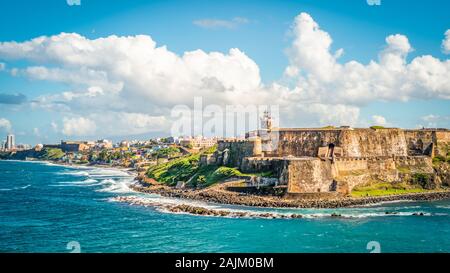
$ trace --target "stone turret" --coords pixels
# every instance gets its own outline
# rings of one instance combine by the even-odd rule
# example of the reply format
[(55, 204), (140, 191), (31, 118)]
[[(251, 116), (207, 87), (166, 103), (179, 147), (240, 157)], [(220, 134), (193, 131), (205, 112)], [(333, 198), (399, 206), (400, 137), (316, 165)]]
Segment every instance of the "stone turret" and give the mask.
[(272, 129), (272, 119), (269, 111), (265, 110), (267, 111), (264, 111), (264, 115), (261, 119), (261, 129), (270, 130)]

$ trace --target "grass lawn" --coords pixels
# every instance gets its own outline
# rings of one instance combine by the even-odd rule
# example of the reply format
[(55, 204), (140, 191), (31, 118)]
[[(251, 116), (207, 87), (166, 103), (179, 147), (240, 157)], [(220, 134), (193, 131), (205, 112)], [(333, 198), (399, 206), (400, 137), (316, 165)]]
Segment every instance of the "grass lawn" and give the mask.
[(360, 197), (375, 196), (392, 195), (396, 194), (417, 193), (430, 191), (420, 187), (408, 185), (404, 183), (377, 183), (372, 185), (361, 187), (355, 187), (350, 195), (353, 197)]

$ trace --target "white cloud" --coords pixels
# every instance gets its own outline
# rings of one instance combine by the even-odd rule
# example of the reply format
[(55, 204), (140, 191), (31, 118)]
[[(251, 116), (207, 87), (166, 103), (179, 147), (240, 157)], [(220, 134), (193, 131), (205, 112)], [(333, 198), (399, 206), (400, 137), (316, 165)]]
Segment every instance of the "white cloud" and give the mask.
[(201, 19), (193, 21), (193, 24), (203, 28), (212, 29), (222, 28), (226, 28), (230, 29), (235, 28), (241, 25), (249, 23), (249, 21), (247, 18), (239, 17), (234, 17), (234, 18), (230, 20), (212, 19)]
[(32, 62), (44, 64), (51, 63), (60, 66), (51, 68), (40, 66), (36, 67), (32, 66), (20, 71), (33, 78), (76, 84), (87, 87), (94, 86), (102, 88), (109, 100), (116, 99), (116, 104), (125, 98), (136, 101), (140, 107), (142, 100), (161, 106), (192, 102), (192, 94), (203, 96), (220, 101), (237, 99), (237, 94), (255, 91), (260, 88), (261, 83), (258, 66), (239, 49), (230, 49), (228, 54), (216, 52), (206, 53), (201, 50), (185, 52), (181, 57), (168, 50), (165, 46), (157, 47), (155, 42), (148, 36), (143, 35), (126, 37), (109, 36), (109, 37), (91, 40), (77, 34), (62, 34), (50, 37), (41, 37), (21, 43), (11, 42), (0, 43), (0, 58), (11, 59), (25, 59)]
[(87, 118), (81, 117), (74, 117), (70, 118), (66, 117), (64, 118), (63, 119), (63, 127), (62, 132), (64, 135), (71, 136), (90, 136), (95, 135), (96, 131), (96, 126), (95, 122)]
[[(100, 132), (102, 136), (120, 136), (135, 135), (152, 132), (165, 131), (169, 131), (170, 125), (165, 116), (152, 116), (140, 113), (114, 112), (103, 112), (101, 113), (92, 113), (85, 116), (81, 116), (68, 118), (68, 117), (63, 118), (62, 130), (61, 131), (64, 135), (71, 136), (92, 136)], [(55, 131), (59, 126), (53, 122), (52, 126)]]
[(332, 74), (336, 68), (336, 59), (329, 52), (332, 40), (328, 33), (320, 29), (318, 25), (308, 13), (302, 13), (295, 18), (292, 28), (294, 39), (292, 46), (289, 51), (288, 51), (292, 68), (296, 68), (301, 71), (306, 71), (317, 76), (320, 80), (328, 81), (332, 79)]
[(70, 6), (80, 6), (81, 4), (81, 0), (66, 0), (67, 4)]
[(50, 124), (51, 127), (54, 132), (58, 132), (58, 124), (54, 121), (53, 120)]
[(145, 114), (139, 113), (117, 112), (108, 112), (104, 114), (93, 114), (88, 117), (93, 120), (98, 124), (98, 128), (101, 128), (102, 132), (107, 135), (121, 135), (119, 136), (134, 135), (141, 134), (150, 132), (167, 131), (169, 130), (170, 126), (166, 117), (162, 116), (153, 116)]
[(386, 38), (386, 45), (379, 55), (379, 62), (371, 60), (367, 66), (356, 61), (350, 61), (342, 64), (337, 62), (338, 53), (330, 52), (332, 41), (331, 36), (321, 28), (307, 13), (302, 13), (296, 17), (292, 30), (294, 41), (288, 52), (290, 63), (290, 70), (296, 68), (301, 72), (297, 79), (296, 90), (304, 97), (325, 103), (341, 103), (361, 106), (376, 100), (407, 100), (413, 98), (427, 98), (450, 99), (450, 60), (443, 61), (428, 55), (416, 57), (410, 63), (406, 63), (406, 57), (412, 49), (407, 37), (399, 34), (391, 35)]
[(296, 77), (298, 75), (299, 71), (298, 67), (294, 66), (288, 66), (285, 70), (285, 72), (284, 72), (286, 76), (291, 77)]
[(372, 120), (374, 124), (374, 125), (383, 126), (387, 125), (387, 122), (385, 117), (378, 115), (374, 115), (372, 116)]
[(332, 105), (318, 103), (316, 104), (306, 104), (301, 106), (304, 110), (306, 115), (309, 116), (313, 115), (314, 120), (318, 120), (320, 125), (338, 125), (336, 126), (344, 125), (348, 125), (353, 126), (357, 124), (360, 112), (359, 108), (357, 107), (340, 104)]
[(12, 76), (17, 76), (19, 69), (17, 68), (13, 68), (9, 71), (11, 75)]
[(5, 63), (1, 62), (0, 63), (0, 71), (1, 71), (5, 70), (6, 66)]
[(444, 116), (438, 115), (430, 114), (422, 117), (421, 118), (425, 123), (424, 127), (432, 128), (443, 127), (441, 128), (446, 128), (450, 127), (450, 116)]
[[(22, 43), (10, 42), (0, 43), (0, 59), (23, 59), (36, 64), (19, 70), (16, 74), (34, 79), (66, 83), (73, 87), (73, 90), (67, 90), (60, 93), (42, 96), (32, 101), (32, 107), (41, 107), (53, 111), (67, 112), (79, 116), (100, 115), (106, 111), (121, 113), (133, 113), (138, 112), (145, 115), (157, 117), (170, 112), (170, 108), (178, 104), (192, 104), (193, 96), (203, 96), (208, 103), (231, 104), (246, 97), (250, 100), (261, 88), (261, 83), (258, 66), (239, 49), (230, 49), (227, 54), (216, 52), (206, 53), (201, 50), (186, 52), (180, 56), (168, 50), (165, 46), (157, 47), (155, 42), (147, 35), (124, 37), (111, 36), (94, 40), (90, 40), (77, 34), (62, 34), (50, 37), (39, 37)], [(124, 115), (118, 116), (125, 119)]]
[(83, 67), (76, 69), (49, 68), (42, 66), (31, 66), (17, 72), (17, 73), (21, 73), (28, 77), (32, 79), (43, 80), (73, 84), (80, 84), (88, 86), (93, 86), (96, 88), (101, 88), (110, 90), (112, 92), (119, 92), (123, 87), (123, 82), (110, 82), (107, 75), (106, 71), (100, 71)]
[(423, 115), (422, 120), (430, 122), (428, 121), (434, 121), (440, 118), (440, 116), (431, 114), (425, 116), (424, 117)]
[(34, 129), (33, 127), (33, 133), (34, 135), (39, 137), (40, 136), (41, 136), (39, 128), (35, 127)]
[(448, 29), (445, 33), (445, 37), (443, 41), (442, 42), (442, 49), (445, 54), (450, 54), (450, 29)]
[(8, 119), (4, 118), (0, 118), (0, 129), (2, 129), (7, 132), (10, 132), (12, 128), (11, 122)]
[[(343, 49), (332, 51), (332, 38), (309, 14), (301, 13), (296, 17), (292, 26), (293, 42), (288, 51), (289, 64), (284, 71), (283, 79), (268, 85), (262, 84), (258, 65), (241, 50), (234, 48), (225, 53), (194, 50), (179, 55), (171, 51), (165, 46), (157, 46), (151, 37), (144, 35), (119, 37), (114, 35), (92, 40), (75, 33), (63, 33), (50, 37), (44, 36), (23, 42), (0, 42), (0, 60), (24, 60), (30, 63), (28, 67), (15, 70), (15, 74), (33, 79), (64, 83), (68, 85), (68, 90), (39, 97), (32, 102), (32, 106), (60, 112), (69, 117), (64, 120), (63, 132), (72, 135), (92, 134), (91, 130), (103, 135), (138, 134), (160, 130), (166, 130), (171, 108), (179, 104), (192, 105), (194, 96), (201, 96), (205, 105), (210, 104), (226, 105), (233, 104), (278, 104), (280, 108), (283, 125), (299, 126), (336, 125), (359, 125), (360, 108), (373, 101), (406, 101), (410, 99), (450, 99), (450, 61), (438, 59), (429, 55), (419, 56), (407, 61), (408, 54), (414, 49), (405, 35), (397, 34), (386, 37), (384, 48), (378, 53), (378, 60), (373, 60), (366, 64), (357, 61), (339, 62)], [(196, 22), (206, 27), (230, 27), (229, 23), (240, 24), (249, 22), (245, 18), (235, 19), (226, 22), (202, 21)], [(78, 122), (89, 129), (77, 129)]]

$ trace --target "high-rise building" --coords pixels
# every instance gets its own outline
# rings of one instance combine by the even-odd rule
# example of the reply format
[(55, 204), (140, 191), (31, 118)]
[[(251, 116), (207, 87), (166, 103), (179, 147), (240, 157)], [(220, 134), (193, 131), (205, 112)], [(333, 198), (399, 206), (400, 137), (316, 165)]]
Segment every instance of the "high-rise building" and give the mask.
[(7, 150), (11, 150), (15, 148), (15, 136), (12, 134), (11, 134), (7, 135), (7, 137), (5, 147)]
[(6, 144), (6, 143), (3, 139), (0, 144), (0, 151), (1, 151), (5, 150)]

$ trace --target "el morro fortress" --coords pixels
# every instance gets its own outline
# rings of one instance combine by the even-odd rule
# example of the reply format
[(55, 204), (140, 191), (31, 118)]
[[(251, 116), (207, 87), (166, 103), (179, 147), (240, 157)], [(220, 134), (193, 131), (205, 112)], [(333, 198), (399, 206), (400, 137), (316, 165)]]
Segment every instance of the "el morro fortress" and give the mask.
[(436, 189), (443, 184), (449, 185), (449, 175), (437, 175), (432, 163), (433, 157), (440, 156), (446, 157), (449, 153), (450, 139), (450, 131), (446, 129), (422, 129), (412, 130), (376, 127), (368, 128), (333, 127), (319, 128), (271, 128), (271, 121), (266, 119), (264, 129), (247, 133), (245, 140), (225, 140), (219, 141), (217, 151), (212, 155), (206, 155), (201, 158), (202, 164), (215, 164), (238, 168), (244, 172), (249, 173), (272, 172), (271, 177), (258, 177), (247, 183), (254, 185), (260, 185), (284, 188), (288, 197), (304, 196), (348, 195), (355, 186), (381, 182), (394, 182), (409, 181), (419, 173), (425, 189)]

